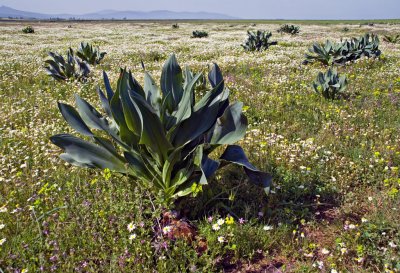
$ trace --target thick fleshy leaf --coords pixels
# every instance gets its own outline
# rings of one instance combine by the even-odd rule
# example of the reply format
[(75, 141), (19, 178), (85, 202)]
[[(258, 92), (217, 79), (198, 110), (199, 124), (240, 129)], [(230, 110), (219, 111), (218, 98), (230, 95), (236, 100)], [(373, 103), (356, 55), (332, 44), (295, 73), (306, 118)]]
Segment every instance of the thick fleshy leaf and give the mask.
[(175, 128), (171, 137), (173, 140), (173, 145), (177, 147), (184, 145), (196, 139), (207, 132), (214, 124), (217, 118), (219, 106), (216, 102), (208, 107), (206, 106), (193, 113), (189, 118), (185, 120)]
[(76, 94), (75, 93), (75, 98), (77, 107), (79, 114), (84, 122), (85, 122), (85, 124), (92, 128), (109, 132), (111, 131), (109, 125), (108, 121), (92, 106), (85, 100), (81, 98)]
[(111, 100), (110, 105), (111, 110), (114, 118), (119, 127), (119, 135), (122, 141), (126, 143), (128, 146), (132, 146), (136, 145), (139, 141), (139, 136), (130, 131), (126, 123), (123, 109), (122, 104), (120, 98), (120, 90), (127, 89), (127, 75), (121, 68), (121, 72), (118, 81), (117, 85), (117, 89), (114, 95)]
[(82, 119), (79, 114), (72, 106), (58, 102), (58, 106), (61, 113), (64, 118), (73, 129), (82, 134), (88, 136), (93, 136), (93, 134), (90, 130), (89, 128)]
[(168, 59), (164, 65), (162, 71), (160, 83), (161, 89), (165, 98), (170, 92), (172, 96), (169, 96), (166, 105), (167, 105), (167, 109), (171, 112), (175, 110), (183, 95), (183, 91), (182, 82), (183, 81), (182, 70), (178, 63), (174, 54), (172, 54)]
[(160, 91), (154, 80), (148, 72), (145, 72), (144, 79), (144, 90), (146, 98), (146, 100), (153, 108), (157, 113), (159, 117), (160, 115), (161, 101), (161, 96)]
[(142, 136), (143, 126), (143, 117), (141, 112), (135, 101), (131, 98), (130, 94), (130, 90), (127, 88), (121, 88), (119, 91), (120, 100), (122, 104), (123, 112), (127, 126), (131, 132), (132, 132), (140, 138)]
[(208, 77), (212, 87), (214, 88), (215, 87), (220, 84), (223, 80), (223, 77), (220, 69), (218, 65), (214, 63), (212, 68), (210, 72), (209, 73)]
[(110, 104), (108, 100), (105, 95), (99, 87), (97, 87), (97, 92), (101, 102), (102, 106), (102, 107), (104, 111), (107, 115), (108, 117), (113, 118), (112, 113), (110, 106)]
[(130, 70), (128, 74), (129, 82), (129, 89), (135, 92), (136, 92), (144, 98), (146, 98), (146, 95), (142, 87), (134, 78)]
[(202, 168), (203, 150), (203, 146), (205, 145), (198, 145), (194, 153), (194, 165), (198, 167), (200, 169), (201, 173), (201, 175), (198, 182), (199, 184), (204, 185), (208, 183), (207, 180), (207, 178)]
[(110, 103), (111, 101), (111, 100), (114, 95), (114, 93), (112, 89), (110, 84), (109, 79), (105, 71), (103, 71), (103, 75), (104, 83), (107, 95), (107, 97), (109, 101)]
[(143, 180), (151, 183), (155, 183), (158, 187), (162, 188), (162, 186), (160, 183), (160, 179), (156, 177), (155, 173), (150, 172), (143, 159), (138, 153), (134, 152), (124, 152), (124, 156), (130, 166), (130, 168), (135, 176)]
[(216, 125), (214, 129), (210, 144), (232, 144), (242, 139), (246, 133), (247, 125), (247, 119), (242, 112), (243, 102), (237, 102), (227, 107), (222, 116), (218, 118)]
[(199, 73), (197, 75), (192, 78), (191, 82), (188, 83), (185, 87), (184, 93), (176, 111), (172, 113), (171, 117), (166, 124), (166, 130), (168, 130), (172, 127), (176, 125), (189, 118), (192, 112), (192, 103), (194, 95), (194, 87), (197, 82), (201, 76), (203, 74)]
[(169, 155), (167, 160), (165, 162), (163, 167), (162, 176), (163, 183), (165, 183), (166, 187), (169, 187), (171, 184), (171, 174), (173, 170), (175, 165), (181, 158), (181, 149), (176, 149)]
[(129, 96), (132, 101), (137, 105), (140, 112), (143, 118), (143, 126), (142, 133), (140, 139), (140, 144), (144, 144), (148, 147), (159, 156), (162, 161), (165, 161), (168, 157), (168, 150), (172, 148), (171, 143), (167, 140), (166, 133), (160, 119), (154, 109), (149, 105), (145, 99), (136, 93), (130, 92)]
[(260, 171), (254, 166), (249, 162), (243, 150), (240, 146), (234, 145), (229, 145), (224, 152), (220, 158), (222, 160), (242, 166), (244, 169), (251, 182), (259, 186), (263, 187), (266, 194), (269, 194), (270, 189), (272, 182), (272, 177), (270, 174)]
[(220, 163), (219, 162), (209, 158), (206, 154), (203, 154), (202, 162), (201, 167), (204, 174), (207, 179), (214, 175), (214, 174), (218, 169), (220, 165)]
[(125, 162), (122, 157), (118, 157), (104, 148), (83, 140), (68, 134), (61, 134), (50, 137), (50, 139), (54, 144), (63, 149), (65, 153), (61, 155), (61, 158), (72, 164), (85, 167), (92, 168), (98, 168), (103, 169), (107, 168), (114, 171), (122, 173), (127, 173), (127, 170), (125, 166)]

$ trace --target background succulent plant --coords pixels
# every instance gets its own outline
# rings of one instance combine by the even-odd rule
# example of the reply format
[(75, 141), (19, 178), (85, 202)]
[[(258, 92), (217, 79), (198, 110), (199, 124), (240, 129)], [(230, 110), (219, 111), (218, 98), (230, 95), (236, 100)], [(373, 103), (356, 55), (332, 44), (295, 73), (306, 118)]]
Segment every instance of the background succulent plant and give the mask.
[(22, 32), (27, 34), (32, 33), (34, 33), (34, 28), (31, 26), (27, 26), (23, 28), (22, 31)]
[(176, 23), (172, 25), (172, 28), (176, 29), (180, 28), (179, 27), (178, 23)]
[(76, 50), (76, 55), (83, 60), (92, 65), (94, 65), (99, 64), (104, 57), (107, 53), (105, 52), (100, 52), (99, 47), (94, 47), (89, 43), (85, 42), (81, 42), (79, 47), (77, 51)]
[(316, 43), (311, 47), (309, 49), (309, 54), (305, 54), (305, 59), (302, 64), (307, 64), (311, 63), (320, 62), (325, 65), (343, 64), (349, 61), (354, 61), (362, 57), (379, 57), (381, 53), (379, 49), (379, 38), (375, 35), (366, 34), (358, 38), (354, 38), (337, 43), (333, 43), (328, 39), (325, 44), (320, 44)]
[[(149, 73), (145, 72), (143, 87), (135, 80), (130, 72), (121, 69), (116, 91), (113, 91), (106, 73), (104, 73), (104, 84), (107, 96), (99, 87), (98, 92), (106, 118), (85, 100), (75, 95), (77, 110), (68, 104), (59, 103), (59, 108), (66, 121), (78, 132), (91, 138), (96, 144), (89, 142), (68, 134), (62, 134), (51, 137), (51, 141), (65, 151), (60, 157), (73, 165), (84, 167), (108, 169), (136, 178), (138, 184), (152, 191), (165, 206), (169, 206), (178, 198), (192, 193), (199, 186), (204, 185), (217, 169), (231, 163), (242, 166), (251, 181), (263, 187), (267, 193), (271, 182), (271, 177), (253, 166), (247, 159), (242, 148), (232, 144), (244, 137), (247, 126), (247, 119), (242, 113), (242, 102), (229, 103), (229, 91), (226, 87), (219, 67), (215, 63), (208, 75), (211, 89), (196, 102), (194, 88), (202, 74), (193, 75), (189, 68), (181, 69), (173, 54), (163, 66), (159, 88)], [(228, 145), (219, 160), (209, 158), (210, 153), (221, 145)], [(94, 128), (110, 136), (112, 141), (95, 134)], [(118, 148), (113, 147), (116, 143)]]
[(329, 68), (327, 72), (323, 73), (319, 72), (316, 79), (313, 84), (313, 87), (316, 92), (322, 95), (327, 99), (331, 99), (332, 100), (340, 98), (343, 94), (346, 89), (347, 85), (347, 79), (345, 75), (340, 76), (335, 69)]
[(209, 32), (196, 30), (192, 32), (192, 36), (190, 37), (195, 38), (199, 38), (208, 37), (208, 33)]
[(265, 31), (259, 30), (255, 31), (247, 31), (248, 37), (244, 44), (242, 44), (242, 47), (247, 51), (262, 51), (267, 49), (271, 46), (273, 45), (277, 45), (277, 41), (270, 41), (272, 34), (273, 33)]
[(287, 33), (293, 35), (295, 35), (299, 33), (300, 31), (300, 27), (298, 26), (286, 24), (282, 25), (278, 30), (279, 33)]
[(400, 34), (396, 34), (398, 35), (384, 35), (383, 39), (385, 42), (392, 43), (399, 43), (400, 41)]
[(86, 80), (90, 72), (90, 68), (88, 64), (75, 56), (73, 50), (70, 48), (67, 53), (66, 58), (57, 53), (49, 52), (48, 55), (52, 58), (45, 61), (46, 66), (45, 67), (47, 74), (57, 80), (66, 80), (72, 78), (82, 81)]

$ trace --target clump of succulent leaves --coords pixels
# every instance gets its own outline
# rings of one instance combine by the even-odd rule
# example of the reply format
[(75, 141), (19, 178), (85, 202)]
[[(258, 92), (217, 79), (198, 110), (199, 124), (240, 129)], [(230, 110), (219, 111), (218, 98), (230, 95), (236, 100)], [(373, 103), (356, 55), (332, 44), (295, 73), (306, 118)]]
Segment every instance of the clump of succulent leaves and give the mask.
[(339, 75), (336, 69), (330, 67), (326, 73), (319, 72), (316, 79), (313, 84), (313, 87), (316, 93), (321, 94), (324, 98), (332, 100), (342, 98), (347, 87), (347, 79), (345, 75)]
[(90, 73), (90, 67), (86, 62), (75, 56), (73, 50), (70, 48), (67, 52), (66, 58), (59, 54), (58, 53), (50, 52), (48, 54), (52, 59), (45, 60), (45, 65), (46, 63), (45, 69), (47, 72), (47, 74), (57, 80), (64, 81), (70, 79), (75, 79), (81, 81), (85, 81)]
[(179, 27), (178, 23), (176, 23), (172, 25), (172, 28), (176, 29), (180, 28)]
[(392, 43), (399, 43), (400, 41), (400, 34), (396, 34), (398, 35), (384, 35), (383, 39), (385, 42)]
[(270, 41), (272, 34), (273, 33), (265, 31), (259, 30), (255, 31), (247, 31), (248, 37), (244, 44), (240, 45), (247, 51), (262, 51), (267, 49), (271, 46), (273, 45), (277, 45), (277, 41)]
[[(103, 72), (105, 93), (99, 87), (97, 90), (105, 116), (85, 100), (75, 94), (76, 109), (67, 104), (57, 103), (64, 118), (75, 131), (89, 138), (92, 142), (67, 134), (61, 134), (51, 137), (52, 142), (64, 150), (60, 157), (71, 164), (82, 167), (107, 169), (135, 178), (134, 185), (138, 185), (150, 190), (165, 207), (171, 207), (177, 198), (189, 195), (205, 185), (218, 169), (230, 163), (237, 164), (243, 168), (250, 181), (262, 187), (268, 193), (272, 179), (269, 174), (260, 171), (248, 161), (242, 147), (233, 144), (243, 138), (247, 127), (247, 120), (242, 111), (243, 102), (229, 103), (229, 91), (225, 86), (222, 74), (218, 66), (214, 64), (208, 75), (210, 86), (205, 95), (198, 99), (195, 95), (195, 87), (203, 73), (193, 74), (187, 66), (183, 71), (177, 62), (175, 55), (171, 55), (163, 66), (159, 88), (150, 74), (145, 71), (143, 87), (138, 83), (129, 70), (121, 69), (116, 89), (112, 89), (107, 73)], [(227, 146), (219, 159), (212, 159), (210, 154), (219, 146)]]
[(27, 34), (34, 33), (34, 28), (31, 26), (27, 26), (23, 28), (22, 31), (22, 32)]
[(190, 37), (195, 38), (199, 38), (208, 37), (208, 33), (209, 32), (196, 30), (192, 32), (192, 36)]
[(300, 31), (300, 27), (295, 25), (284, 24), (278, 29), (278, 33), (285, 33), (289, 34), (294, 35), (298, 34)]
[(309, 53), (304, 55), (306, 59), (302, 63), (305, 64), (319, 62), (325, 65), (342, 64), (350, 61), (354, 61), (363, 57), (373, 58), (379, 57), (381, 53), (379, 49), (379, 38), (375, 35), (366, 34), (358, 38), (354, 38), (337, 43), (334, 43), (329, 40), (327, 40), (325, 44), (320, 44), (316, 43), (311, 47), (309, 49)]
[(94, 47), (89, 43), (85, 42), (81, 42), (79, 47), (77, 51), (76, 50), (76, 55), (84, 61), (85, 61), (90, 64), (93, 65), (99, 64), (104, 57), (107, 53), (105, 52), (100, 52), (99, 47)]

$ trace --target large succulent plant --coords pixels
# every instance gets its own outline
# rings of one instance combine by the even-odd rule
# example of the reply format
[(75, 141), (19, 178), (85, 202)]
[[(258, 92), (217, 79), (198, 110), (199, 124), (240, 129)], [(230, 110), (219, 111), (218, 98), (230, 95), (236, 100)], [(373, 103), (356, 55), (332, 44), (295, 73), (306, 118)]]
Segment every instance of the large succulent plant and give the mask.
[(208, 37), (208, 33), (209, 32), (196, 30), (192, 32), (192, 36), (190, 37), (195, 38), (199, 38)]
[(313, 89), (314, 87), (315, 92), (320, 94), (327, 99), (331, 99), (332, 100), (340, 98), (343, 94), (346, 89), (347, 85), (347, 80), (345, 75), (340, 76), (335, 69), (329, 68), (326, 73), (319, 72), (316, 80), (313, 84)]
[(384, 35), (383, 40), (388, 43), (400, 43), (400, 34), (396, 34), (392, 35)]
[(342, 64), (350, 61), (354, 61), (362, 57), (379, 57), (381, 53), (379, 49), (379, 38), (375, 35), (366, 34), (358, 38), (354, 38), (337, 43), (332, 43), (331, 41), (327, 40), (325, 44), (318, 44), (316, 43), (311, 47), (309, 49), (310, 54), (305, 54), (306, 59), (303, 62), (303, 64), (307, 64), (311, 63), (320, 62), (325, 65)]
[(298, 34), (300, 31), (300, 27), (298, 26), (285, 24), (283, 25), (278, 29), (278, 33), (285, 33), (289, 34), (294, 35)]
[(57, 80), (66, 80), (72, 78), (82, 81), (86, 80), (90, 72), (90, 68), (88, 64), (75, 56), (73, 50), (70, 48), (67, 53), (67, 57), (65, 58), (58, 53), (50, 52), (48, 54), (52, 59), (45, 60), (46, 65), (45, 67), (47, 74)]
[(27, 34), (34, 33), (34, 28), (31, 26), (27, 26), (23, 28), (22, 31), (23, 33)]
[[(243, 167), (251, 182), (263, 187), (267, 193), (271, 183), (270, 175), (260, 171), (249, 162), (240, 146), (231, 145), (244, 137), (247, 126), (247, 119), (242, 113), (242, 102), (229, 103), (229, 91), (226, 87), (219, 67), (215, 63), (208, 75), (211, 88), (201, 99), (195, 99), (195, 86), (203, 74), (193, 75), (187, 67), (183, 72), (173, 54), (163, 66), (159, 88), (149, 73), (145, 71), (143, 87), (134, 79), (130, 71), (121, 70), (115, 92), (111, 87), (107, 74), (103, 73), (106, 95), (99, 87), (97, 91), (106, 117), (101, 114), (85, 100), (75, 95), (77, 111), (72, 106), (62, 103), (58, 104), (61, 113), (70, 126), (83, 135), (91, 138), (96, 144), (89, 142), (68, 134), (62, 134), (51, 137), (52, 142), (64, 150), (61, 158), (74, 165), (83, 167), (109, 169), (136, 178), (138, 184), (151, 190), (165, 206), (169, 206), (178, 198), (190, 194), (200, 185), (205, 185), (217, 169), (229, 163), (234, 163)], [(228, 145), (218, 160), (211, 159), (208, 155), (220, 145)], [(99, 135), (105, 133), (110, 137), (111, 141)]]
[(99, 47), (94, 47), (89, 43), (85, 42), (81, 42), (76, 54), (78, 57), (90, 64), (93, 65), (99, 64), (104, 57), (107, 53), (105, 52), (100, 52)]
[(247, 51), (262, 51), (267, 49), (271, 46), (273, 45), (277, 45), (277, 41), (270, 41), (272, 34), (271, 32), (270, 32), (258, 30), (256, 31), (247, 31), (248, 37), (244, 44), (242, 44), (242, 47)]

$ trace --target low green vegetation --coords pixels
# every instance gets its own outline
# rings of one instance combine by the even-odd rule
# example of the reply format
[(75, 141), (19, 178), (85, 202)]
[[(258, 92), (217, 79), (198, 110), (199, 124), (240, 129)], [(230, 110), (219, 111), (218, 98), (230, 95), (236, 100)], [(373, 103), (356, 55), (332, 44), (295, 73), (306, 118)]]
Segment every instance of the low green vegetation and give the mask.
[(277, 41), (271, 41), (270, 39), (272, 35), (272, 33), (266, 31), (259, 30), (255, 31), (248, 31), (247, 34), (248, 35), (247, 39), (244, 44), (240, 45), (244, 48), (245, 51), (263, 51), (274, 45), (277, 45)]

